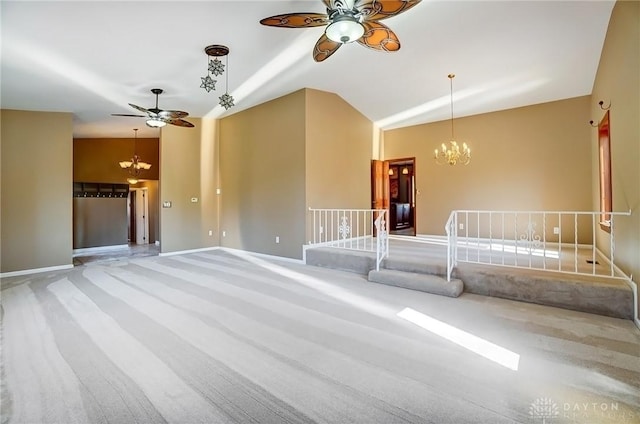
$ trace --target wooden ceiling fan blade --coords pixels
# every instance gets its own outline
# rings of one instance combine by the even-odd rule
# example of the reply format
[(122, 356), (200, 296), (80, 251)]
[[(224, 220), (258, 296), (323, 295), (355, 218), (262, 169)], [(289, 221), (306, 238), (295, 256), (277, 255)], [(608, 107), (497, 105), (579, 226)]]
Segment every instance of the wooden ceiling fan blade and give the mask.
[(167, 122), (165, 123), (169, 124), (182, 127), (194, 127), (194, 124), (191, 123), (185, 120), (177, 118), (178, 119), (168, 118), (166, 119), (162, 119), (162, 121)]
[(328, 24), (329, 20), (327, 14), (315, 13), (291, 13), (287, 14), (277, 15), (259, 20), (262, 25), (278, 27), (293, 28), (301, 28), (322, 26)]
[(115, 116), (130, 117), (147, 117), (146, 115), (142, 115), (126, 114), (111, 114), (111, 116)]
[(365, 31), (363, 35), (357, 42), (364, 46), (375, 50), (390, 52), (400, 50), (400, 41), (394, 32), (384, 24), (374, 21), (365, 21), (363, 24)]
[(322, 62), (333, 54), (343, 43), (332, 41), (323, 33), (321, 37), (318, 40), (313, 50), (313, 57), (316, 62)]
[(372, 21), (386, 19), (390, 17), (395, 16), (408, 10), (417, 5), (422, 0), (357, 0), (355, 6), (356, 9), (362, 13), (365, 21), (372, 20)]
[(183, 118), (188, 116), (188, 113), (183, 111), (175, 110), (162, 110), (158, 112), (158, 116), (162, 117), (163, 118), (175, 118), (173, 119)]
[(148, 109), (138, 106), (134, 104), (129, 103), (129, 105), (135, 109), (136, 109), (146, 114), (148, 114), (151, 112)]

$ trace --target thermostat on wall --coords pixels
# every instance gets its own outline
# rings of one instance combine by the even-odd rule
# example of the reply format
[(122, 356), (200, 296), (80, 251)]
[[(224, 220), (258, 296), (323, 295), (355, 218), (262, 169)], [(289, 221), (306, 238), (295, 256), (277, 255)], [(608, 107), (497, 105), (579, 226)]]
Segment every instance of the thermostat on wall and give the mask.
[(192, 203), (196, 203), (198, 202), (198, 198), (196, 197), (192, 197), (191, 200)]

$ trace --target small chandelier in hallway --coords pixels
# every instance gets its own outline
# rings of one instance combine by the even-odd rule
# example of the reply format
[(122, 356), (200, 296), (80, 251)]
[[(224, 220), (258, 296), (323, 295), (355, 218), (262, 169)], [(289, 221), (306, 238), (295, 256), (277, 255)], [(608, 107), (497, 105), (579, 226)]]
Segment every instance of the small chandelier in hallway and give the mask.
[(444, 164), (455, 165), (459, 163), (465, 165), (470, 164), (471, 154), (471, 150), (464, 142), (461, 149), (454, 138), (453, 113), (453, 82), (454, 74), (449, 74), (448, 77), (450, 80), (451, 112), (451, 138), (448, 146), (443, 142), (441, 146), (441, 150), (435, 149), (435, 153), (434, 158), (437, 164), (441, 165)]
[(137, 184), (139, 180), (140, 175), (142, 171), (150, 169), (152, 165), (148, 163), (142, 161), (137, 154), (137, 133), (138, 129), (134, 129), (135, 136), (134, 143), (134, 155), (130, 160), (126, 161), (120, 161), (119, 164), (120, 167), (127, 170), (129, 174), (127, 181), (130, 184)]

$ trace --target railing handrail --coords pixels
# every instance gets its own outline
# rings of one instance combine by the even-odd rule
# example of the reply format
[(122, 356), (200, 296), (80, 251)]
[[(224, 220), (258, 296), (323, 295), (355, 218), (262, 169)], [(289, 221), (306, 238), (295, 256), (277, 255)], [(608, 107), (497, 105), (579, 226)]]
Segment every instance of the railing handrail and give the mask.
[(455, 210), (450, 213), (448, 220), (445, 225), (445, 230), (447, 237), (447, 281), (451, 281), (452, 272), (457, 263), (457, 227), (456, 222), (457, 214)]
[(370, 211), (379, 212), (386, 211), (387, 209), (357, 209), (331, 208), (311, 208), (310, 206), (309, 211), (317, 211), (338, 212), (349, 211), (370, 212)]
[(309, 207), (312, 221), (312, 240), (309, 240), (309, 245), (333, 247), (372, 252), (376, 252), (376, 271), (380, 268), (381, 261), (388, 256), (389, 246), (386, 218), (387, 209), (361, 209), (313, 208)]
[[(566, 273), (589, 275), (601, 275), (602, 269), (597, 272), (598, 259), (607, 263), (609, 272), (605, 275), (616, 278), (627, 278), (614, 263), (615, 251), (614, 216), (630, 216), (633, 211), (577, 211), (481, 210), (461, 209), (451, 211), (445, 227), (447, 238), (447, 278), (449, 279), (458, 260), (458, 249), (465, 249), (459, 261), (487, 264), (555, 271)], [(597, 228), (598, 224), (602, 225), (601, 215), (607, 216), (609, 252), (602, 250), (595, 245), (598, 238)], [(591, 254), (584, 255), (584, 240), (590, 240)], [(590, 264), (591, 272), (587, 272), (584, 265), (579, 258), (585, 259)], [(562, 260), (573, 257), (573, 266), (568, 266)], [(502, 254), (501, 262), (494, 261), (494, 256), (498, 253)], [(463, 233), (459, 234), (459, 226), (463, 227)], [(505, 253), (511, 255), (505, 262)], [(557, 261), (557, 267), (548, 265)], [(502, 216), (498, 223), (493, 220)], [(458, 245), (458, 240), (466, 242)], [(548, 233), (553, 227), (553, 234)], [(556, 245), (557, 250), (550, 249)], [(571, 221), (565, 221), (571, 216)], [(591, 218), (578, 218), (587, 216)]]
[(631, 209), (625, 212), (614, 212), (592, 211), (577, 211), (571, 210), (563, 211), (555, 210), (557, 211), (535, 210), (470, 210), (461, 209), (457, 210), (453, 210), (451, 213), (452, 214), (456, 212), (463, 213), (505, 213), (505, 214), (509, 213), (528, 214), (528, 213), (535, 214), (568, 214), (591, 215), (618, 215), (629, 216), (633, 213)]

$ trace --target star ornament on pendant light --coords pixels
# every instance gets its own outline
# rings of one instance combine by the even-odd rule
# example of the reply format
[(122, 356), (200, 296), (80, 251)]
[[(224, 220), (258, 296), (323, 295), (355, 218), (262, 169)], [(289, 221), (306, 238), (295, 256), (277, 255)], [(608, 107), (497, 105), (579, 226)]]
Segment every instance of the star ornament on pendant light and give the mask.
[(218, 76), (223, 74), (224, 72), (225, 65), (217, 58), (213, 59), (215, 60), (210, 60), (208, 69), (213, 75)]
[(203, 88), (208, 92), (215, 90), (215, 85), (217, 81), (212, 79), (208, 74), (206, 77), (201, 77), (202, 82), (199, 88)]
[(219, 97), (220, 102), (219, 104), (227, 110), (232, 107), (234, 106), (234, 99), (230, 94), (226, 93)]

